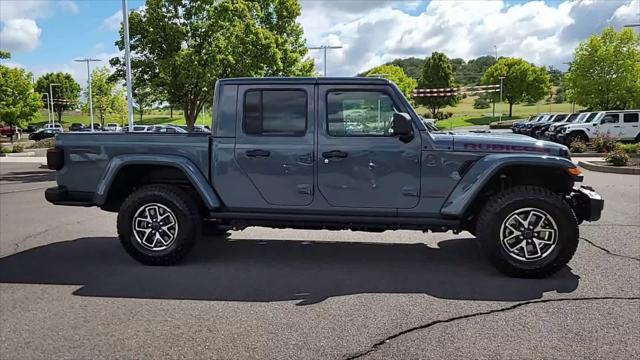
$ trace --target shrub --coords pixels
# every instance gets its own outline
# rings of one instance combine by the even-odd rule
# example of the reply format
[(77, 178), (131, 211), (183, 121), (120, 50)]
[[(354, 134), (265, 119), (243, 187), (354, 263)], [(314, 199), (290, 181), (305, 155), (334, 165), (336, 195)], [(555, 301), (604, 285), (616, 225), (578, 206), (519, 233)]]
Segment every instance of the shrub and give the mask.
[(579, 140), (574, 140), (570, 145), (570, 151), (573, 153), (584, 153), (587, 149), (587, 145), (583, 142)]
[(12, 151), (12, 149), (8, 147), (2, 147), (1, 152), (6, 154), (7, 153), (11, 153)]
[(614, 166), (626, 166), (629, 160), (629, 157), (623, 150), (619, 149), (615, 149), (607, 154), (605, 157), (605, 161), (610, 164)]
[(435, 119), (438, 120), (442, 120), (450, 118), (454, 114), (451, 112), (444, 113), (442, 112), (438, 112), (437, 114), (436, 112)]
[(486, 109), (490, 107), (490, 102), (483, 98), (476, 98), (474, 101), (473, 108), (476, 109)]
[(623, 151), (627, 154), (637, 154), (638, 152), (638, 148), (640, 147), (640, 143), (632, 144), (633, 143), (625, 144), (619, 143), (618, 142), (617, 147)]
[(55, 137), (50, 137), (52, 138), (48, 138), (41, 140), (37, 141), (33, 146), (32, 144), (32, 148), (51, 148), (55, 146)]
[(24, 151), (24, 149), (23, 145), (19, 144), (14, 144), (13, 149), (13, 153), (20, 153)]
[(599, 135), (592, 139), (591, 143), (594, 148), (596, 152), (601, 153), (610, 152), (616, 149), (616, 143), (614, 139), (607, 135)]

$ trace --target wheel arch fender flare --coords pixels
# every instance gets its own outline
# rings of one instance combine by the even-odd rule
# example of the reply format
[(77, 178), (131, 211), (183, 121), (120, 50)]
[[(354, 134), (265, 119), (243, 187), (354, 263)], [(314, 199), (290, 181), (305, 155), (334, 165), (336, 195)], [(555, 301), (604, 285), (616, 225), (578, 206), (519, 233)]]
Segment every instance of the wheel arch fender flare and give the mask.
[(535, 154), (491, 154), (483, 157), (475, 163), (453, 189), (445, 201), (440, 211), (443, 216), (454, 217), (462, 217), (483, 188), (484, 188), (496, 173), (510, 166), (519, 165), (523, 165), (561, 169), (565, 170), (576, 166), (570, 160), (556, 156), (542, 156)]
[(114, 156), (108, 163), (98, 182), (97, 189), (94, 198), (95, 205), (104, 205), (114, 180), (120, 171), (125, 167), (129, 165), (151, 165), (168, 166), (176, 168), (183, 172), (183, 173), (197, 191), (205, 205), (209, 209), (216, 209), (221, 207), (221, 201), (204, 175), (198, 167), (189, 159), (183, 156), (171, 155), (128, 154)]

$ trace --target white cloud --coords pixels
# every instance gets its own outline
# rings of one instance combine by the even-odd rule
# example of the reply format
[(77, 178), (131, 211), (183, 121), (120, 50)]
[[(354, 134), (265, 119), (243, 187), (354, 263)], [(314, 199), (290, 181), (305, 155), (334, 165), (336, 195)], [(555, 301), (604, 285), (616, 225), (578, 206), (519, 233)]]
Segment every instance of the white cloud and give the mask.
[(19, 0), (17, 1), (0, 1), (0, 21), (5, 21), (13, 19), (25, 18), (34, 19), (45, 17), (51, 15), (50, 2), (27, 0)]
[(110, 31), (119, 31), (122, 20), (122, 12), (120, 9), (103, 21), (102, 27)]
[(77, 14), (80, 10), (78, 6), (74, 1), (68, 0), (57, 1), (58, 6), (59, 6), (65, 11), (73, 14)]
[(31, 19), (12, 19), (4, 22), (4, 26), (0, 34), (0, 42), (2, 49), (11, 52), (28, 52), (33, 50), (38, 46), (40, 35), (42, 31), (37, 25), (35, 21)]
[[(327, 58), (329, 75), (341, 75), (350, 76), (372, 67), (399, 57), (426, 57), (434, 51), (442, 51), (452, 58), (460, 57), (465, 59), (494, 54), (494, 45), (498, 46), (499, 56), (517, 56), (538, 64), (551, 65), (561, 68), (566, 68), (565, 62), (569, 61), (576, 45), (592, 34), (601, 32), (604, 27), (611, 25), (618, 27), (637, 18), (640, 10), (640, 0), (579, 1), (551, 2), (535, 1), (519, 4), (502, 1), (432, 1), (426, 4), (419, 2), (377, 1), (355, 1), (303, 1), (300, 21), (304, 28), (308, 44), (313, 45), (328, 44), (341, 44), (345, 48), (338, 50), (329, 50)], [(319, 70), (323, 67), (321, 51), (311, 51)]]

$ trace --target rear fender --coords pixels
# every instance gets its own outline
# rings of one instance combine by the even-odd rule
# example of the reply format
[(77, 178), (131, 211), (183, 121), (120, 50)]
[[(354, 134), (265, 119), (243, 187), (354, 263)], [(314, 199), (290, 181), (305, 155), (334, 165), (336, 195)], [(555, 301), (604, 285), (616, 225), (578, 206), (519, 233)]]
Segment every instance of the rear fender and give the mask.
[(198, 193), (208, 209), (217, 209), (221, 207), (221, 203), (219, 198), (199, 168), (190, 160), (184, 157), (173, 155), (124, 154), (116, 156), (111, 159), (107, 165), (98, 183), (97, 190), (94, 196), (94, 203), (99, 206), (104, 204), (112, 184), (118, 173), (124, 167), (130, 165), (152, 165), (169, 166), (174, 167), (182, 171), (189, 180)]

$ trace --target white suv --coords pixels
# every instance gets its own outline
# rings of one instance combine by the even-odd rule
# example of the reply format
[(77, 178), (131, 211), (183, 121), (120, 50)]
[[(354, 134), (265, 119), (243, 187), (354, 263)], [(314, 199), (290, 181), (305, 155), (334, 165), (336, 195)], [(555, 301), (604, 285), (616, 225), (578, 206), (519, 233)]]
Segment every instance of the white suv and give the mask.
[(606, 111), (600, 112), (589, 122), (568, 124), (563, 128), (563, 133), (558, 136), (559, 140), (566, 144), (569, 144), (576, 140), (580, 140), (584, 142), (588, 142), (597, 136), (608, 136), (616, 140), (631, 140), (640, 141), (640, 110), (615, 110), (613, 111)]

